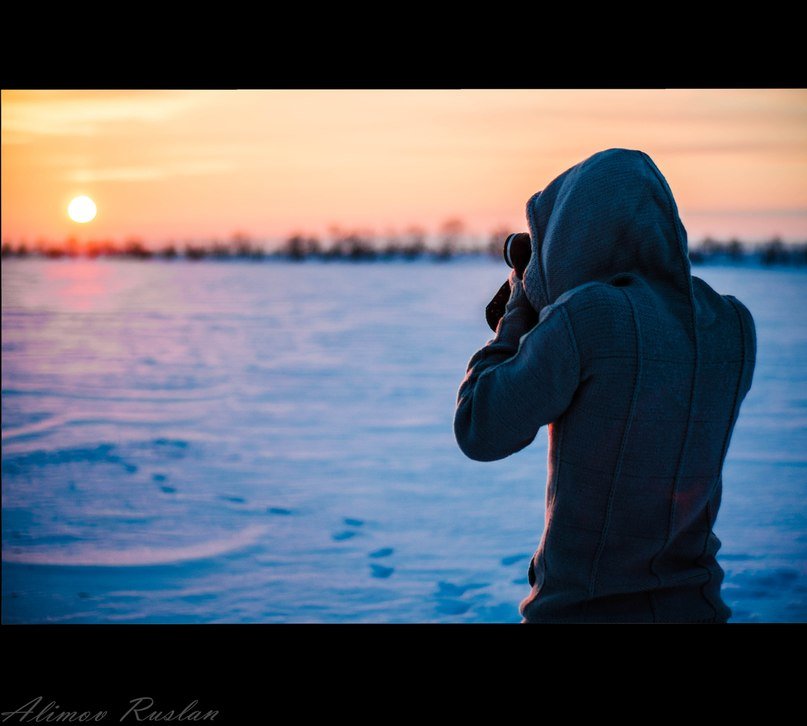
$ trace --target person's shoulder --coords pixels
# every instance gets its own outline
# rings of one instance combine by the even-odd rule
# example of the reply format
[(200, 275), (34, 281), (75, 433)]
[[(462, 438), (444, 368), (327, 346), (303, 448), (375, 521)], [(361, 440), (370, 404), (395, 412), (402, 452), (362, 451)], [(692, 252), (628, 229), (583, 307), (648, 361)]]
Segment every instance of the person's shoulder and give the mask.
[(618, 287), (611, 283), (600, 281), (590, 281), (577, 286), (563, 293), (550, 305), (544, 308), (541, 312), (542, 319), (548, 315), (554, 310), (563, 309), (570, 318), (608, 317), (623, 307), (626, 303), (625, 297)]
[(732, 318), (736, 315), (740, 316), (746, 326), (755, 331), (755, 324), (753, 316), (750, 310), (742, 301), (732, 294), (719, 293), (705, 281), (693, 274), (692, 278), (695, 297), (701, 309), (707, 308), (711, 310), (712, 315), (721, 317), (721, 319)]
[(734, 306), (740, 313), (743, 317), (753, 325), (754, 323), (752, 314), (748, 307), (740, 300), (736, 296), (729, 294), (723, 294), (721, 297), (734, 305)]
[(553, 315), (565, 317), (582, 360), (592, 360), (596, 358), (625, 354), (631, 350), (633, 327), (625, 323), (632, 319), (630, 300), (620, 286), (612, 281), (590, 281), (564, 292), (553, 304), (543, 309), (540, 317), (542, 321)]
[(756, 325), (753, 316), (747, 306), (734, 295), (725, 294), (721, 297), (733, 305), (743, 323), (742, 327), (743, 333), (746, 338), (746, 344), (747, 356), (752, 359), (756, 360), (757, 340), (757, 336)]

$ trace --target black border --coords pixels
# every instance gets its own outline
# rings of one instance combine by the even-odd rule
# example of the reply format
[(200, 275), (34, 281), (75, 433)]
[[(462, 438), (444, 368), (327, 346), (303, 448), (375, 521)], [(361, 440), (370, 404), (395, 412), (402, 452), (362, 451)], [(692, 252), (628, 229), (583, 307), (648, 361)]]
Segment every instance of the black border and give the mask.
[[(65, 707), (122, 709), (130, 698), (149, 694), (167, 707), (180, 707), (194, 698), (222, 713), (215, 723), (252, 724), (284, 720), (283, 707), (295, 718), (351, 718), (364, 713), (380, 721), (410, 715), (428, 721), (437, 716), (435, 703), (455, 720), (465, 713), (484, 718), (478, 708), (497, 704), (515, 709), (518, 718), (552, 718), (553, 703), (566, 715), (588, 705), (600, 706), (602, 716), (631, 712), (645, 694), (656, 709), (672, 700), (693, 704), (693, 695), (709, 697), (717, 684), (724, 684), (718, 699), (745, 685), (745, 705), (765, 695), (766, 678), (783, 690), (788, 680), (786, 658), (800, 625), (731, 625), (720, 627), (657, 626), (648, 630), (627, 626), (374, 625), (0, 625), (6, 669), (0, 700), (4, 712), (37, 695), (59, 700)], [(50, 48), (50, 65), (30, 66), (30, 55), (8, 47), (0, 58), (0, 88), (219, 89), (254, 88), (352, 89), (395, 88), (807, 88), (800, 43), (789, 50), (786, 37), (774, 55), (762, 48), (735, 47), (713, 64), (703, 60), (701, 47), (679, 36), (676, 46), (659, 43), (656, 54), (669, 57), (666, 69), (647, 62), (647, 45), (620, 63), (608, 52), (576, 64), (550, 63), (551, 55), (536, 41), (515, 55), (506, 37), (493, 37), (482, 47), (451, 45), (437, 61), (424, 47), (431, 40), (417, 37), (404, 48), (398, 69), (363, 58), (355, 63), (331, 59), (306, 67), (299, 63), (305, 48), (290, 58), (265, 55), (263, 45), (245, 54), (225, 43), (212, 58), (200, 55), (199, 48), (175, 48), (188, 59), (166, 65), (163, 57), (144, 58), (145, 41), (131, 48), (127, 59), (125, 47), (75, 44)], [(598, 685), (610, 685), (609, 699), (588, 699)]]
[[(56, 700), (66, 708), (122, 710), (133, 697), (150, 696), (166, 708), (181, 708), (192, 700), (223, 713), (216, 723), (259, 723), (240, 719), (263, 714), (265, 724), (285, 718), (277, 711), (281, 705), (301, 717), (312, 709), (331, 705), (322, 691), (334, 691), (351, 704), (346, 717), (380, 703), (393, 710), (376, 714), (379, 721), (431, 698), (467, 707), (503, 692), (511, 705), (521, 703), (528, 714), (540, 704), (562, 703), (561, 693), (581, 693), (576, 689), (601, 686), (611, 681), (620, 687), (626, 707), (636, 704), (640, 694), (630, 679), (649, 678), (670, 697), (685, 701), (723, 682), (725, 689), (753, 676), (758, 693), (762, 678), (787, 677), (787, 651), (798, 635), (797, 626), (769, 624), (713, 626), (587, 626), (459, 625), (2, 625), (5, 666), (0, 712), (16, 708), (37, 695)], [(658, 705), (658, 693), (645, 694)]]

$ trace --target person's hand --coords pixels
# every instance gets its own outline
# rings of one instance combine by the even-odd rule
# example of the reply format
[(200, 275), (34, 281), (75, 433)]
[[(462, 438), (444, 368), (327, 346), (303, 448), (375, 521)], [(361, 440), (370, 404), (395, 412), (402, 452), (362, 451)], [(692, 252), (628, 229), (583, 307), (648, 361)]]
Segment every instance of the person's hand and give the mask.
[(531, 305), (524, 289), (522, 280), (516, 276), (515, 270), (511, 270), (508, 280), (510, 287), (510, 297), (505, 309), (505, 316), (509, 313), (514, 314), (518, 314), (522, 316), (533, 325), (538, 322), (538, 314)]
[(510, 298), (507, 302), (507, 310), (513, 310), (522, 308), (526, 308), (534, 313), (535, 311), (530, 302), (524, 289), (524, 282), (516, 275), (516, 270), (510, 270), (510, 276), (506, 279), (510, 284)]

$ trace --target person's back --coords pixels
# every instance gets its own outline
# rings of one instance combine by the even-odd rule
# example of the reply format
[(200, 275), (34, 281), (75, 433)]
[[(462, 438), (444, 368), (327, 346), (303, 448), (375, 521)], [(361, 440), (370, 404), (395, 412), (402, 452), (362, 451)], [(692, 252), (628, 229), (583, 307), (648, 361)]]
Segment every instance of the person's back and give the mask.
[(719, 595), (723, 574), (715, 558), (720, 543), (712, 532), (722, 493), (722, 468), (741, 403), (751, 385), (757, 340), (751, 314), (734, 296), (720, 295), (690, 272), (685, 236), (670, 189), (650, 158), (641, 152), (613, 149), (594, 156), (561, 175), (526, 205), (533, 251), (522, 282), (511, 274), (512, 296), (493, 340), (473, 356), (458, 394), (454, 425), (458, 444), (469, 457), (483, 461), (499, 460), (531, 444), (541, 425), (549, 424), (545, 532), (528, 571), (532, 592), (520, 605), (526, 622), (725, 622), (731, 613)]

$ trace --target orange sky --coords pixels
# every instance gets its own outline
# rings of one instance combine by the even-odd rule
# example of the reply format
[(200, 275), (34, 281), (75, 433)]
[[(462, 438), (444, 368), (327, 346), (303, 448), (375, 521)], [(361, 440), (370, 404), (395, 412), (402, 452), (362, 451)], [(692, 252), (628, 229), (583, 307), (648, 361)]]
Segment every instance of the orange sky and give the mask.
[[(754, 240), (778, 234), (789, 240), (807, 241), (807, 90), (567, 90), (79, 91), (2, 91), (2, 240), (118, 239), (136, 236), (148, 242), (225, 239), (240, 230), (259, 240), (275, 240), (294, 230), (322, 234), (332, 225), (383, 232), (418, 224), (433, 232), (447, 218), (460, 217), (471, 231), (486, 234), (495, 228), (525, 229), (524, 205), (528, 197), (562, 171), (596, 151), (616, 145), (648, 151), (669, 180), (692, 240), (708, 235)], [(99, 216), (86, 226), (72, 223), (65, 212), (69, 200), (82, 193), (94, 198)]]

